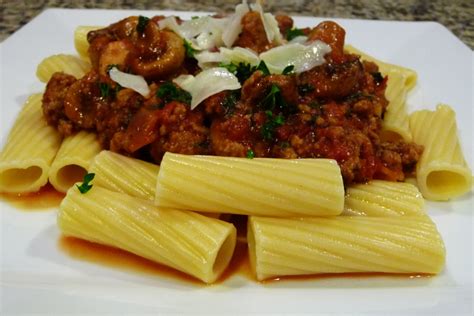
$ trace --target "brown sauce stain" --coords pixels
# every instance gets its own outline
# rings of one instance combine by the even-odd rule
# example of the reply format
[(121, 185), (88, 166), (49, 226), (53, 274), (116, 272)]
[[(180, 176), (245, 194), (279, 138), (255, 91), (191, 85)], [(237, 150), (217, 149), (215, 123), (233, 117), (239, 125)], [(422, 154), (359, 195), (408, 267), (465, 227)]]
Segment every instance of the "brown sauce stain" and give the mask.
[(284, 276), (272, 278), (265, 280), (259, 282), (265, 284), (271, 284), (277, 282), (312, 281), (319, 281), (335, 279), (348, 279), (357, 280), (363, 278), (363, 279), (378, 278), (403, 279), (408, 279), (429, 278), (433, 276), (429, 274), (417, 274), (389, 273), (367, 272), (358, 272), (356, 273), (332, 273), (316, 274), (306, 275)]
[(22, 194), (18, 194), (0, 193), (0, 200), (5, 202), (15, 208), (15, 209), (27, 212), (44, 211), (53, 208), (58, 208), (62, 200), (66, 195), (57, 191), (49, 184), (48, 184), (43, 187), (37, 192)]

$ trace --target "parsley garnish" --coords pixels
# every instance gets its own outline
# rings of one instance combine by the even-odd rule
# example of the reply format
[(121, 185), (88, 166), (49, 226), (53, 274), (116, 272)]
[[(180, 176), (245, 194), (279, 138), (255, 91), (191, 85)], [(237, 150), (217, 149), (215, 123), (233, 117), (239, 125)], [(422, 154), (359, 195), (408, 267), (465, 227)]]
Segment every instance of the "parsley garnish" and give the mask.
[(108, 84), (104, 82), (100, 82), (99, 85), (100, 93), (102, 98), (104, 99), (108, 98), (111, 94), (111, 90), (109, 84)]
[(89, 183), (94, 179), (95, 175), (94, 173), (88, 173), (84, 176), (83, 183), (80, 185), (76, 185), (80, 192), (83, 194), (87, 193), (92, 187), (93, 185)]
[(158, 89), (155, 95), (160, 98), (165, 104), (172, 101), (176, 101), (190, 105), (192, 97), (190, 93), (178, 87), (169, 81), (162, 84)]
[(198, 16), (192, 16), (191, 19), (193, 20), (201, 18)]
[(150, 20), (148, 17), (142, 16), (140, 15), (138, 18), (138, 23), (136, 29), (138, 33), (142, 34), (144, 31), (147, 25)]
[(191, 43), (185, 40), (183, 40), (186, 53), (186, 57), (190, 58), (194, 58), (195, 54), (197, 50), (192, 47)]
[(253, 159), (255, 156), (255, 154), (253, 150), (251, 149), (249, 149), (246, 154), (246, 157), (249, 159)]
[(281, 90), (278, 85), (274, 84), (272, 84), (267, 95), (264, 97), (260, 104), (265, 109), (273, 110), (276, 108), (283, 109), (287, 107), (287, 104), (281, 94)]
[(298, 90), (298, 92), (302, 95), (304, 95), (315, 90), (314, 86), (306, 83), (307, 84), (302, 84), (297, 86)]
[(296, 28), (291, 28), (293, 29), (289, 29), (286, 33), (286, 38), (289, 42), (290, 41), (298, 36), (304, 36), (305, 34), (302, 29)]
[(262, 72), (266, 77), (266, 75), (270, 75), (270, 72), (267, 66), (263, 60), (258, 64), (258, 65), (256, 69), (257, 70), (263, 71)]
[(225, 113), (225, 115), (230, 115), (234, 112), (235, 108), (235, 106), (237, 103), (240, 97), (240, 90), (232, 90), (234, 91), (230, 91), (224, 100), (223, 99), (222, 105), (224, 109)]
[(227, 64), (223, 63), (220, 63), (219, 66), (225, 68), (236, 76), (241, 84), (243, 84), (253, 73), (256, 69), (256, 67), (254, 67), (249, 64), (243, 63), (244, 62), (240, 62), (237, 64), (231, 63)]
[(381, 84), (382, 83), (384, 79), (383, 75), (380, 72), (376, 72), (371, 74), (373, 76), (374, 80), (377, 84)]
[(294, 67), (294, 65), (289, 65), (285, 67), (282, 73), (282, 75), (288, 75), (292, 73), (293, 73)]
[(284, 119), (282, 115), (280, 113), (279, 115), (275, 117), (272, 112), (273, 111), (266, 110), (265, 113), (267, 117), (267, 121), (263, 124), (261, 132), (264, 139), (267, 140), (272, 140), (275, 129), (279, 126), (283, 125), (284, 123)]

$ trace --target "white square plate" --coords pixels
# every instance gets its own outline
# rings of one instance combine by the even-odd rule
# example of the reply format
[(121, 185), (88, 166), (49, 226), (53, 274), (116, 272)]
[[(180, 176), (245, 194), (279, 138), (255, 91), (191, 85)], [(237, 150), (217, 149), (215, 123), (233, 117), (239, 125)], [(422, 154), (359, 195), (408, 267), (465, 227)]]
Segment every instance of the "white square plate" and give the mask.
[[(430, 278), (355, 277), (347, 278), (327, 278), (302, 281), (289, 281), (260, 284), (238, 274), (218, 285), (202, 286), (160, 276), (129, 272), (72, 258), (58, 248), (59, 232), (55, 224), (56, 210), (41, 212), (24, 212), (1, 200), (1, 299), (0, 306), (5, 314), (32, 313), (64, 314), (77, 313), (112, 314), (169, 313), (212, 314), (259, 314), (268, 313), (291, 314), (314, 313), (440, 314), (459, 315), (472, 313), (473, 271), (473, 196), (472, 192), (462, 198), (446, 203), (427, 203), (427, 210), (438, 226), (447, 247), (447, 265), (441, 275)], [(432, 22), (394, 22), (351, 20), (337, 20), (347, 31), (347, 42), (380, 59), (415, 69), (419, 75), (418, 87), (409, 99), (410, 110), (422, 108), (433, 108), (440, 102), (450, 104), (456, 110), (460, 135), (466, 158), (472, 168), (473, 118), (473, 52), (442, 26)], [(53, 9), (44, 12), (1, 44), (1, 119), (0, 134), (4, 143), (9, 130), (22, 104), (31, 93), (44, 89), (35, 76), (36, 66), (43, 58), (56, 53), (74, 53), (73, 32), (77, 25), (106, 25), (129, 15), (176, 14), (188, 19), (197, 13), (171, 12), (81, 10)], [(294, 19), (297, 26), (314, 26), (323, 19), (303, 17)]]

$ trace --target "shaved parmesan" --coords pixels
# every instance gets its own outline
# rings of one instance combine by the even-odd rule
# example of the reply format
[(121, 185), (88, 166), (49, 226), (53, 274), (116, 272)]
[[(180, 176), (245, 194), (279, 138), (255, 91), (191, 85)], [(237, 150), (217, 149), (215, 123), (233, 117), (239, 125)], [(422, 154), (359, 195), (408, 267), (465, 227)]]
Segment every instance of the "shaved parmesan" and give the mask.
[(288, 66), (293, 65), (295, 73), (300, 73), (311, 69), (324, 63), (325, 61), (324, 56), (331, 51), (330, 46), (321, 41), (317, 40), (308, 45), (304, 45), (297, 43), (280, 46), (271, 49), (259, 55), (260, 59), (265, 62), (271, 73), (280, 73)]
[(240, 88), (241, 86), (236, 76), (231, 73), (226, 69), (221, 67), (216, 67), (204, 70), (195, 76), (189, 75), (181, 75), (173, 80), (173, 82), (180, 86), (184, 90), (190, 93), (192, 97), (191, 105), (191, 109), (193, 109), (207, 98), (219, 92), (227, 90), (235, 90)]
[(223, 43), (228, 47), (231, 47), (235, 41), (242, 30), (242, 26), (241, 22), (242, 18), (245, 14), (249, 12), (249, 7), (246, 0), (243, 0), (241, 4), (237, 5), (235, 8), (235, 13), (231, 16), (230, 20), (223, 33), (222, 36)]
[(198, 62), (198, 66), (202, 69), (210, 68), (221, 62), (223, 62), (223, 57), (221, 53), (219, 52), (214, 52), (204, 51), (194, 55), (194, 57)]
[(239, 47), (235, 47), (231, 49), (223, 47), (220, 50), (222, 57), (223, 62), (229, 63), (232, 62), (236, 64), (240, 63), (240, 62), (254, 66), (260, 62), (259, 56), (252, 50), (247, 48)]
[(112, 67), (109, 72), (110, 78), (121, 86), (127, 88), (131, 89), (137, 92), (146, 98), (150, 94), (150, 90), (147, 83), (143, 77), (138, 75), (129, 74), (121, 71), (115, 67)]
[(280, 45), (283, 41), (278, 25), (278, 23), (275, 18), (271, 13), (264, 13), (263, 9), (259, 2), (251, 5), (251, 9), (259, 13), (263, 24), (267, 39), (269, 43), (273, 43), (274, 41)]
[(288, 44), (298, 43), (303, 44), (307, 42), (308, 38), (309, 37), (302, 35), (298, 35), (300, 36), (297, 36), (287, 43), (290, 43)]

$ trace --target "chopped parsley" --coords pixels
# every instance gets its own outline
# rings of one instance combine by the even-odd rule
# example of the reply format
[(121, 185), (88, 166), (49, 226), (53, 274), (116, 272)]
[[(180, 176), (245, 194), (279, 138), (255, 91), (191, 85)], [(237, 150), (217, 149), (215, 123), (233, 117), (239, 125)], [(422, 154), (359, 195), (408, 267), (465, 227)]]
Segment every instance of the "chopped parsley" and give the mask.
[(376, 72), (371, 74), (374, 79), (374, 80), (376, 83), (377, 84), (381, 84), (384, 80), (384, 79), (383, 75), (379, 72)]
[(89, 183), (94, 179), (95, 175), (94, 173), (88, 173), (84, 176), (83, 183), (80, 185), (76, 185), (80, 192), (83, 194), (87, 193), (92, 187), (93, 185)]
[(231, 115), (234, 113), (235, 107), (237, 103), (240, 98), (240, 90), (233, 90), (229, 92), (228, 93), (225, 99), (223, 100), (222, 105), (224, 109), (225, 113), (226, 116)]
[(284, 124), (284, 118), (281, 113), (277, 116), (274, 116), (272, 111), (267, 110), (265, 113), (267, 117), (267, 121), (262, 125), (261, 134), (262, 132), (262, 137), (266, 140), (272, 140), (276, 128)]
[(313, 85), (306, 83), (304, 84), (298, 85), (297, 87), (299, 94), (304, 95), (311, 92), (315, 90), (315, 87)]
[(185, 48), (186, 56), (186, 57), (190, 58), (194, 58), (197, 51), (197, 50), (192, 47), (191, 43), (184, 39), (183, 42)]
[(246, 154), (246, 157), (249, 159), (253, 159), (255, 156), (255, 154), (253, 150), (251, 149), (249, 149)]
[(291, 28), (293, 29), (289, 29), (286, 33), (286, 38), (289, 42), (290, 41), (295, 38), (299, 36), (303, 36), (306, 34), (303, 31), (303, 29), (295, 28)]
[(104, 82), (100, 82), (99, 85), (100, 92), (101, 98), (105, 99), (109, 97), (113, 93), (111, 89), (109, 84)]
[(246, 63), (240, 62), (237, 64), (231, 63), (227, 64), (223, 63), (220, 63), (219, 66), (225, 68), (230, 72), (236, 76), (241, 84), (243, 84), (253, 73), (256, 69), (256, 68)]
[(143, 34), (147, 25), (150, 20), (148, 17), (142, 16), (140, 15), (138, 18), (138, 23), (136, 29), (138, 33)]
[(167, 81), (160, 86), (156, 92), (156, 96), (162, 100), (164, 104), (168, 103), (172, 101), (176, 101), (190, 105), (192, 97), (190, 93), (178, 87), (171, 82)]
[(286, 66), (283, 71), (282, 74), (283, 75), (287, 75), (292, 74), (295, 67), (293, 66), (295, 65), (288, 65), (290, 66)]
[(258, 65), (256, 68), (256, 70), (258, 70), (262, 71), (262, 72), (265, 76), (270, 75), (270, 72), (265, 62), (262, 60)]
[(287, 104), (281, 94), (281, 90), (279, 86), (275, 84), (272, 84), (267, 94), (262, 100), (260, 104), (264, 109), (270, 110), (274, 110), (275, 108), (282, 109), (286, 108)]

